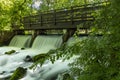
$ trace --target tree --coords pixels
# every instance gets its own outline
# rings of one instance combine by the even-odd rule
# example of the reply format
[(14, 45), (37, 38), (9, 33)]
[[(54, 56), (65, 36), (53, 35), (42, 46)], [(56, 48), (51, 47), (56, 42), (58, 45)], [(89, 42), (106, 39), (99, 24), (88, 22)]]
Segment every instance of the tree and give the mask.
[[(71, 55), (75, 54), (76, 55), (80, 55), (80, 57), (76, 59), (74, 63), (72, 64), (71, 65), (72, 72), (74, 76), (77, 76), (77, 79), (80, 80), (120, 80), (120, 71), (119, 73), (120, 67), (120, 27), (119, 22), (120, 24), (120, 18), (117, 16), (120, 16), (120, 9), (118, 5), (120, 5), (120, 1), (118, 0), (110, 0), (110, 1), (109, 5), (108, 5), (99, 12), (96, 17), (96, 21), (94, 22), (94, 26), (90, 29), (94, 29), (94, 30), (89, 37), (85, 40), (77, 42), (71, 47), (65, 50), (67, 50), (69, 54), (65, 54), (67, 55)], [(103, 36), (97, 37), (95, 35), (96, 33), (100, 32), (102, 31)]]
[(32, 0), (0, 0), (0, 13), (1, 11), (0, 18), (0, 23), (1, 21), (0, 26), (0, 30), (4, 30), (5, 28), (12, 29), (11, 27), (13, 23), (21, 24), (20, 23), (20, 19), (24, 16), (29, 15), (31, 12), (30, 13), (31, 9), (31, 5), (30, 7)]
[(79, 6), (85, 4), (85, 2), (90, 3), (91, 3), (91, 1), (83, 0), (41, 0), (42, 4), (40, 6), (40, 11), (54, 10), (57, 9), (63, 9), (73, 6)]
[[(35, 2), (39, 2), (37, 4), (39, 3), (39, 10), (38, 13), (41, 11), (53, 10), (57, 9), (61, 9), (61, 8), (65, 9), (65, 8), (73, 6), (80, 5), (87, 3), (91, 3), (91, 1), (87, 0), (0, 0), (0, 13), (1, 11), (0, 18), (0, 30), (8, 29), (12, 30), (11, 26), (14, 25), (12, 24), (19, 25), (18, 29), (20, 27), (22, 26), (19, 26), (23, 24), (20, 23), (20, 19), (21, 19), (25, 16), (32, 15), (38, 11), (35, 10), (38, 10), (38, 9), (35, 9), (33, 5), (35, 5)], [(94, 0), (96, 1), (98, 0)]]

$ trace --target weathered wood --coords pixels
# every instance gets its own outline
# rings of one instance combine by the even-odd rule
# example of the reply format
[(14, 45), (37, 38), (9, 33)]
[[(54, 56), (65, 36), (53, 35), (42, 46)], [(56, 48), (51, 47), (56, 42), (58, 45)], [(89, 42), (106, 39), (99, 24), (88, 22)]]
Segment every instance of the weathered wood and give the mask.
[[(84, 26), (86, 26), (86, 22), (90, 22), (94, 21), (94, 16), (91, 14), (95, 12), (94, 11), (98, 10), (104, 7), (103, 3), (95, 3), (93, 4), (88, 4), (80, 6), (73, 6), (69, 8), (56, 10), (47, 11), (39, 14), (25, 17), (24, 18), (22, 22), (24, 26), (24, 29), (64, 29), (62, 28), (67, 29), (74, 29), (78, 27), (76, 26), (82, 23), (85, 25), (81, 28), (83, 29), (87, 27)], [(88, 26), (87, 28), (89, 28)]]

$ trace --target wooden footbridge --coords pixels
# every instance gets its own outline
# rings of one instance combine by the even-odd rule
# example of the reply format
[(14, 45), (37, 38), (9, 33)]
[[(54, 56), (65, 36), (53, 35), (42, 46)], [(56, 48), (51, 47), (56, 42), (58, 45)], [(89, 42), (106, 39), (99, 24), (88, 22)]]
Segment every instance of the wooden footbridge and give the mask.
[(103, 2), (99, 3), (89, 4), (79, 6), (75, 6), (63, 9), (55, 10), (48, 11), (40, 13), (36, 15), (32, 15), (24, 17), (22, 21), (23, 27), (24, 25), (24, 30), (34, 30), (38, 29), (36, 30), (45, 29), (64, 29), (62, 28), (67, 29), (74, 29), (78, 27), (76, 26), (80, 24), (84, 25), (79, 28), (82, 29), (86, 29), (91, 28), (89, 27), (93, 24), (92, 23), (95, 19), (94, 15), (93, 15), (95, 11), (99, 10), (104, 7), (109, 3), (107, 2)]
[[(14, 30), (14, 34), (13, 32), (12, 35), (21, 34), (25, 34), (24, 32), (27, 30), (32, 30), (34, 31), (33, 35), (34, 37), (38, 35), (38, 34), (42, 34), (45, 33), (46, 30), (60, 30), (65, 29), (67, 30), (66, 34), (63, 35), (66, 36), (64, 40), (64, 41), (68, 41), (66, 40), (75, 32), (78, 25), (80, 25), (79, 28), (80, 29), (81, 29), (85, 30), (85, 34), (89, 34), (86, 32), (88, 31), (90, 27), (93, 23), (95, 19), (94, 15), (96, 11), (98, 11), (103, 8), (109, 4), (109, 2), (101, 2), (99, 3), (89, 4), (78, 6), (73, 6), (68, 8), (56, 10), (53, 10), (39, 13), (39, 14), (34, 15), (26, 16), (22, 19), (21, 18), (21, 22), (24, 27), (24, 29), (18, 29), (20, 25), (15, 25), (15, 24), (12, 26)], [(6, 33), (5, 31), (3, 35), (3, 31), (0, 35), (3, 36), (5, 36)], [(3, 43), (7, 43), (4, 41), (10, 41), (7, 39), (4, 40), (4, 37), (3, 39)], [(10, 37), (12, 36), (7, 35)], [(5, 39), (6, 37), (7, 38), (6, 36)]]

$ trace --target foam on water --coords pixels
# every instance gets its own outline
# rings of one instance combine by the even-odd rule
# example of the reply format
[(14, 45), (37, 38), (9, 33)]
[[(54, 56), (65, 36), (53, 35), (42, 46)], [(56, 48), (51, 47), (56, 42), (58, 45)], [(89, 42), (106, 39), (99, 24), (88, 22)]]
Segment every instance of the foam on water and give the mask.
[[(22, 67), (27, 68), (27, 73), (25, 77), (19, 80), (52, 80), (53, 78), (67, 70), (69, 70), (69, 68), (68, 64), (72, 62), (73, 62), (74, 58), (75, 60), (77, 56), (73, 56), (70, 60), (67, 60), (63, 62), (62, 59), (60, 59), (54, 62), (54, 64), (53, 64), (49, 61), (48, 60), (42, 65), (44, 66), (36, 65), (38, 66), (34, 69), (30, 69), (27, 67), (29, 67), (34, 63), (30, 62), (24, 62), (24, 60), (27, 55), (31, 56), (31, 57), (36, 55), (39, 54), (43, 53), (47, 53), (49, 50), (58, 48), (62, 42), (62, 37), (60, 36), (38, 36), (35, 40), (31, 49), (24, 50), (20, 50), (18, 54), (8, 55), (6, 55), (0, 56), (0, 73), (1, 73), (5, 71), (5, 73), (1, 74), (0, 74), (0, 78), (4, 78), (9, 76), (13, 74), (11, 73), (18, 67)], [(72, 38), (70, 42), (74, 42), (74, 38), (72, 41)]]
[[(80, 56), (73, 56), (73, 57), (68, 60), (67, 60), (63, 62), (62, 59), (60, 59), (54, 62), (54, 63), (53, 65), (50, 61), (46, 61), (46, 64), (45, 62), (41, 68), (38, 64), (36, 68), (31, 70), (29, 68), (27, 71), (27, 75), (23, 78), (19, 80), (53, 80), (60, 74), (64, 72), (69, 70), (70, 67), (67, 65), (72, 62), (77, 58)], [(76, 39), (72, 37), (72, 39), (71, 37), (68, 43), (67, 42), (68, 46), (70, 46), (74, 43)]]
[(31, 69), (33, 70), (28, 69), (27, 71), (27, 75), (23, 78), (19, 80), (52, 80), (58, 76), (60, 74), (68, 70), (69, 70), (69, 68), (68, 64), (72, 62), (73, 62), (73, 60), (77, 57), (75, 56), (69, 60), (67, 60), (63, 62), (62, 60), (58, 60), (53, 63), (55, 64), (53, 64), (49, 61), (46, 63), (42, 65), (44, 66), (40, 67), (39, 65), (34, 69), (36, 70)]
[[(11, 75), (12, 70), (13, 72), (17, 67), (21, 67), (20, 66), (25, 68), (26, 66), (26, 68), (30, 66), (31, 66), (32, 63), (24, 62), (24, 60), (27, 55), (31, 56), (31, 57), (36, 55), (39, 54), (43, 53), (47, 53), (49, 50), (58, 48), (62, 42), (62, 36), (56, 36), (52, 37), (48, 36), (38, 36), (35, 40), (31, 49), (24, 50), (20, 50), (19, 53), (11, 55), (4, 55), (0, 56), (0, 73), (4, 72), (6, 73), (0, 74), (0, 78), (3, 78)], [(31, 77), (32, 74), (27, 76), (27, 78), (30, 78), (27, 80), (35, 80), (35, 77)], [(28, 74), (29, 74), (29, 70), (28, 69)], [(37, 74), (36, 76), (38, 76)]]
[(20, 48), (23, 47), (29, 47), (29, 44), (31, 40), (31, 36), (29, 35), (15, 35), (12, 39), (9, 45), (9, 46), (20, 47)]
[(32, 46), (33, 49), (38, 49), (52, 47), (53, 49), (53, 47), (57, 48), (60, 47), (60, 46), (62, 42), (62, 36), (47, 36), (43, 35), (41, 36), (42, 35), (38, 36), (37, 37), (34, 42)]
[(4, 54), (6, 52), (13, 50), (20, 50), (20, 48), (19, 47), (15, 47), (5, 46), (4, 47), (0, 47), (0, 56)]
[(15, 35), (10, 42), (9, 46), (0, 47), (0, 55), (5, 53), (6, 52), (13, 50), (21, 50), (19, 49), (29, 47), (32, 36), (28, 35)]

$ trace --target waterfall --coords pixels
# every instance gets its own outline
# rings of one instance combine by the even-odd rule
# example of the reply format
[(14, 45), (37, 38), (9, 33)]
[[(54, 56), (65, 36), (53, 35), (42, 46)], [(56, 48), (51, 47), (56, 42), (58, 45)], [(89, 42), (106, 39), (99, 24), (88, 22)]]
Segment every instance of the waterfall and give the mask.
[(46, 48), (46, 49), (50, 47), (52, 48), (56, 48), (60, 47), (60, 46), (62, 42), (62, 36), (52, 35), (54, 36), (44, 35), (39, 35), (41, 36), (37, 36), (33, 43), (32, 47), (33, 49), (37, 49)]
[(30, 43), (32, 37), (29, 35), (15, 35), (12, 39), (9, 45), (9, 46), (20, 47), (29, 47)]
[[(49, 50), (59, 48), (62, 43), (62, 36), (58, 35), (40, 35), (36, 37), (31, 48), (32, 49), (21, 50), (20, 49), (18, 54), (8, 55), (6, 55), (0, 56), (0, 73), (1, 73), (5, 71), (5, 73), (1, 74), (0, 74), (0, 78), (4, 78), (13, 74), (10, 73), (15, 70), (17, 67), (21, 67), (28, 68), (30, 66), (31, 66), (32, 63), (24, 62), (24, 60), (27, 55), (32, 56), (34, 56), (41, 53), (47, 53)], [(46, 76), (46, 78), (51, 76), (48, 75), (50, 75), (48, 70), (49, 70), (48, 66), (49, 66), (51, 67), (49, 68), (53, 70), (50, 70), (50, 71), (53, 77), (54, 73), (57, 74), (58, 72), (63, 70), (64, 67), (65, 70), (67, 67), (66, 61), (65, 63), (64, 63), (57, 61), (56, 64), (53, 65), (51, 62), (44, 64), (45, 67), (42, 68), (43, 72), (44, 73), (39, 72), (37, 73), (36, 71), (35, 73), (33, 71), (33, 74), (29, 72), (29, 69), (27, 75), (25, 78), (25, 79), (23, 77), (23, 80), (38, 80), (42, 80), (42, 78), (45, 79)], [(39, 73), (40, 74), (42, 75), (43, 73), (43, 77), (42, 77), (39, 77)], [(60, 66), (58, 70), (57, 68), (57, 64), (58, 65)], [(39, 68), (38, 71), (42, 69), (40, 68)], [(16, 38), (15, 40), (12, 41), (15, 42)], [(47, 71), (48, 74), (45, 73)], [(36, 72), (37, 74), (36, 73), (36, 78), (35, 75)], [(45, 66), (46, 64), (47, 66)], [(63, 65), (63, 67), (61, 66)], [(55, 71), (54, 69), (55, 67)], [(12, 45), (12, 42), (11, 43)], [(4, 58), (1, 58), (2, 57)]]
[(31, 35), (15, 35), (12, 39), (9, 44), (9, 46), (6, 46), (0, 47), (0, 54), (4, 54), (5, 52), (13, 50), (20, 50), (22, 48), (27, 48), (31, 45), (30, 44), (32, 37)]

